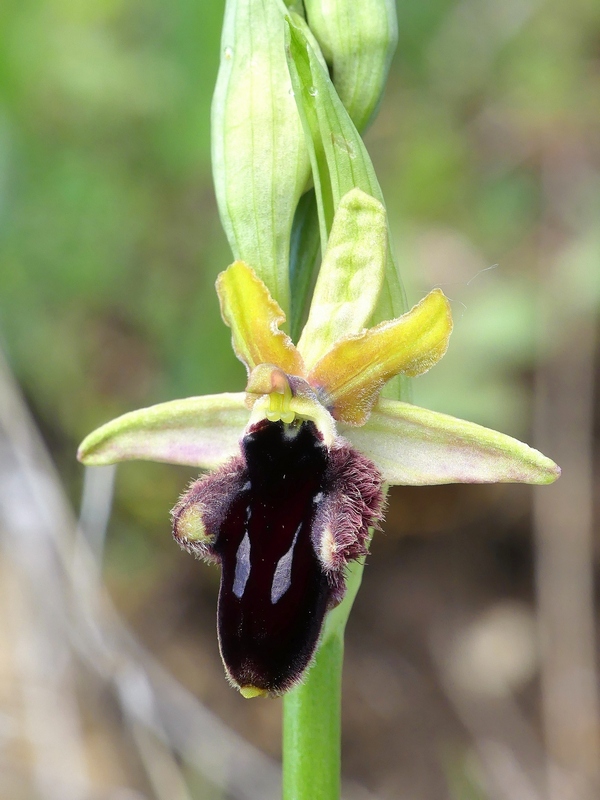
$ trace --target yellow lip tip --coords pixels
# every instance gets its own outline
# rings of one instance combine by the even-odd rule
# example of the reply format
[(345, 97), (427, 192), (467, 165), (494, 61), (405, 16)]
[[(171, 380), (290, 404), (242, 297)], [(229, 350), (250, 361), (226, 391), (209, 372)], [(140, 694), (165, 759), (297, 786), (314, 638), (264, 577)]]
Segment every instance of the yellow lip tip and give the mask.
[(253, 686), (244, 686), (239, 688), (240, 693), (244, 698), (248, 699), (261, 696), (261, 697), (265, 697), (269, 694), (266, 690)]

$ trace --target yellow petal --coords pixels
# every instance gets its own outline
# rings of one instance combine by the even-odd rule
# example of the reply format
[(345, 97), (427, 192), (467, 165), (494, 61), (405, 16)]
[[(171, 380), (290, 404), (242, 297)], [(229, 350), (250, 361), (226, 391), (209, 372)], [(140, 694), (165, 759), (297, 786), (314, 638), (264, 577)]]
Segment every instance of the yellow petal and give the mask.
[(301, 356), (288, 336), (278, 328), (285, 320), (285, 315), (264, 284), (257, 276), (253, 269), (241, 261), (236, 261), (217, 277), (216, 287), (220, 302), (222, 316), (226, 324), (231, 328), (233, 348), (238, 358), (245, 364), (249, 371), (261, 363), (274, 364), (288, 374), (304, 375), (304, 367)]
[(444, 355), (452, 328), (450, 307), (447, 299), (441, 290), (436, 289), (400, 318), (380, 324), (359, 335), (340, 340), (313, 368), (308, 379), (312, 386), (323, 389), (327, 396), (327, 404), (335, 418), (349, 424), (362, 425), (366, 421), (381, 388), (386, 381), (399, 373), (414, 376), (424, 373)]

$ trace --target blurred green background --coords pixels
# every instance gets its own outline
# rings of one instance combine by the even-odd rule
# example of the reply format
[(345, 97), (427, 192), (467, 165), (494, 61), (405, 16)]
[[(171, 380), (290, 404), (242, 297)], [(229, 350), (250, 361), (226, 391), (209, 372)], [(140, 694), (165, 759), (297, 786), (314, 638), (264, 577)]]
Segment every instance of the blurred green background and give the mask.
[[(217, 215), (210, 168), (210, 100), (218, 68), (222, 0), (86, 0), (3, 0), (0, 9), (0, 342), (57, 463), (72, 501), (77, 507), (82, 473), (74, 458), (77, 443), (94, 427), (124, 411), (177, 397), (243, 389), (244, 371), (231, 354), (228, 331), (220, 320), (213, 280), (232, 258)], [(447, 356), (430, 374), (414, 382), (414, 402), (486, 424), (531, 441), (533, 383), (538, 359), (551, 358), (577, 339), (579, 322), (596, 312), (600, 293), (600, 4), (595, 0), (508, 0), (404, 0), (398, 4), (400, 39), (381, 113), (365, 137), (386, 198), (396, 246), (411, 304), (437, 285), (452, 299), (456, 327)], [(125, 615), (139, 622), (148, 642), (161, 643), (168, 633), (153, 631), (146, 617), (169, 602), (169, 590), (189, 571), (206, 582), (207, 604), (214, 603), (217, 572), (189, 564), (169, 539), (168, 512), (192, 472), (150, 463), (119, 467), (115, 508), (106, 551), (106, 577)], [(448, 519), (463, 530), (487, 513), (498, 518), (501, 504), (515, 505), (517, 561), (527, 572), (522, 597), (531, 593), (527, 496), (477, 488), (468, 496), (443, 489), (424, 494), (400, 492), (392, 502), (387, 548), (395, 535), (442, 530)], [(276, 750), (276, 735), (265, 733), (262, 744)], [(432, 788), (418, 797), (443, 797)]]

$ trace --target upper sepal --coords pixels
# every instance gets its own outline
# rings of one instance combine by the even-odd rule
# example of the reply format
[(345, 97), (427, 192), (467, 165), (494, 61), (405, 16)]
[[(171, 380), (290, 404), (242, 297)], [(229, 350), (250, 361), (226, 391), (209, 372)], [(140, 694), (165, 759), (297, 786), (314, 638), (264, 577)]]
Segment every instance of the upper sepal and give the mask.
[(307, 321), (298, 344), (307, 367), (314, 365), (339, 339), (360, 333), (367, 325), (377, 304), (385, 273), (387, 236), (386, 213), (382, 203), (359, 189), (353, 189), (342, 198), (336, 211), (325, 254), (319, 271)]

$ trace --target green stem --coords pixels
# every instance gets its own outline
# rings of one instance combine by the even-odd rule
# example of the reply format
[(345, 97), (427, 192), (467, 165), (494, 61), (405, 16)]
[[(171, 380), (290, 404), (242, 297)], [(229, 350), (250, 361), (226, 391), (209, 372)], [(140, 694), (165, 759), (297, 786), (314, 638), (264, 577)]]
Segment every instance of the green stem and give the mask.
[(341, 748), (340, 743), (341, 697), (341, 684), (344, 642), (342, 632), (331, 635), (321, 646), (304, 683), (287, 694), (284, 699), (283, 770), (283, 800), (338, 800), (340, 793)]
[(284, 696), (283, 736), (283, 800), (340, 800), (341, 748), (341, 690), (345, 626), (361, 582), (364, 565), (363, 559), (352, 564), (348, 569), (346, 594), (342, 603), (328, 614), (321, 643), (314, 662), (307, 674), (303, 683)]

